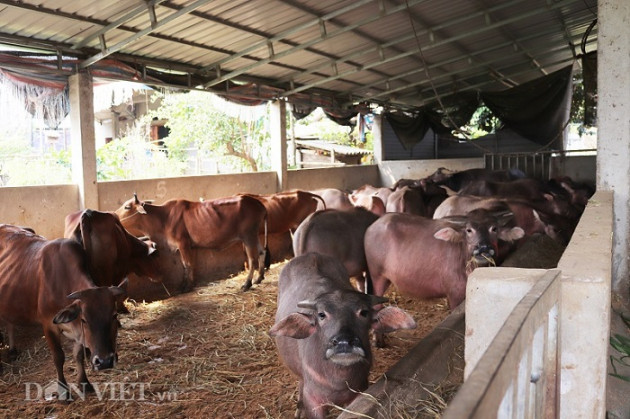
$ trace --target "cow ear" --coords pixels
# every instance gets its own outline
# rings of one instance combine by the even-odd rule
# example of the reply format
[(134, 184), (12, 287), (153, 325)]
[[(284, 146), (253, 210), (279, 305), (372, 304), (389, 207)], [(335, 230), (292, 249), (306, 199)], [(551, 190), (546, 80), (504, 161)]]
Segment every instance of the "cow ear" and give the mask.
[(282, 319), (272, 326), (269, 332), (270, 336), (274, 337), (277, 336), (284, 336), (296, 339), (303, 339), (309, 337), (316, 331), (316, 327), (312, 322), (311, 316), (303, 313), (293, 313)]
[(435, 238), (440, 240), (454, 242), (461, 241), (461, 233), (454, 229), (450, 227), (444, 227), (433, 234)]
[(126, 295), (127, 293), (128, 279), (126, 276), (120, 283), (119, 285), (115, 287), (113, 286), (109, 287), (109, 288), (111, 292), (114, 297), (121, 295)]
[(137, 207), (136, 205), (136, 211), (141, 214), (145, 214), (146, 215), (147, 213), (143, 206), (142, 205), (138, 205)]
[(74, 321), (80, 315), (81, 309), (79, 305), (74, 303), (67, 306), (58, 312), (53, 319), (53, 323), (56, 324), (68, 323)]
[(501, 228), (499, 231), (498, 238), (505, 241), (513, 241), (518, 240), (524, 237), (525, 233), (523, 229), (519, 227), (514, 227), (512, 228)]
[(399, 308), (391, 306), (387, 306), (379, 311), (374, 317), (372, 328), (375, 332), (386, 333), (401, 329), (412, 329), (416, 328), (416, 323), (412, 317), (405, 311)]

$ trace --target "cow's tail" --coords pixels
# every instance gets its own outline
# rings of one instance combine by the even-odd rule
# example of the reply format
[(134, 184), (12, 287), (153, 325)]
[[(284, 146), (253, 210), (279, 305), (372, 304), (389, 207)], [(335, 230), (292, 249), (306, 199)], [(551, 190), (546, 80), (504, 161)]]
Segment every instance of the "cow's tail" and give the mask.
[(264, 224), (264, 248), (265, 254), (264, 265), (265, 269), (269, 269), (271, 265), (271, 255), (269, 250), (268, 241), (268, 217), (269, 216), (265, 215)]

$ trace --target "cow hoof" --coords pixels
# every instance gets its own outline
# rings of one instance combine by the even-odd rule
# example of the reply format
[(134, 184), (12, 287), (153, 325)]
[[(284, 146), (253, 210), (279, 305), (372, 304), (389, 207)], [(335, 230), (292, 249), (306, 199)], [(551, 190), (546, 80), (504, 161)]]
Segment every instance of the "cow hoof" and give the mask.
[(244, 292), (250, 289), (252, 285), (251, 283), (247, 283), (245, 284), (241, 287), (241, 291)]
[(263, 281), (264, 277), (261, 277), (259, 278), (253, 283), (258, 284), (259, 284)]
[(8, 360), (11, 362), (15, 361), (17, 359), (18, 355), (18, 350), (14, 348), (8, 350)]

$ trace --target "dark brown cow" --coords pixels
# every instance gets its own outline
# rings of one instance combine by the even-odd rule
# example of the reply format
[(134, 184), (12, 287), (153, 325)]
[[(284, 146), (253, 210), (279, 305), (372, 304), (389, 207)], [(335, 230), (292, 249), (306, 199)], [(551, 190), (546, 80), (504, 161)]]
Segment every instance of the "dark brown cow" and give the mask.
[[(409, 214), (397, 213), (388, 213), (381, 217), (368, 228), (365, 234), (365, 251), (374, 294), (378, 296), (383, 296), (390, 284), (394, 284), (401, 293), (412, 297), (425, 298), (446, 297), (452, 310), (465, 299), (466, 279), (475, 266), (485, 264), (498, 255), (498, 239), (509, 241), (520, 239), (523, 235), (523, 230), (518, 227), (504, 227), (511, 218), (510, 213), (494, 214), (478, 208), (465, 216), (435, 220)], [(382, 336), (376, 342), (382, 346)]]
[(289, 232), (296, 229), (305, 218), (316, 210), (319, 204), (325, 205), (322, 197), (310, 192), (299, 190), (295, 190), (266, 195), (242, 194), (243, 195), (248, 195), (260, 200), (266, 208), (268, 216), (268, 234)]
[(112, 368), (117, 360), (116, 343), (118, 324), (116, 317), (116, 297), (127, 293), (122, 287), (96, 287), (89, 277), (86, 267), (85, 254), (80, 244), (70, 239), (47, 240), (26, 230), (10, 225), (0, 225), (0, 321), (8, 327), (10, 353), (15, 354), (14, 327), (31, 323), (41, 323), (49, 349), (52, 353), (59, 385), (59, 399), (70, 400), (70, 395), (63, 371), (63, 366), (65, 358), (61, 343), (62, 334), (74, 341), (73, 355), (77, 366), (79, 388), (85, 391), (94, 391), (87, 378), (84, 365), (84, 354), (90, 353), (89, 362), (94, 370)]
[(120, 283), (126, 275), (132, 272), (137, 275), (148, 277), (155, 281), (161, 278), (158, 263), (155, 243), (138, 239), (127, 232), (115, 214), (107, 212), (101, 212), (88, 209), (70, 214), (65, 218), (65, 231), (64, 236), (78, 241), (86, 251), (89, 271), (92, 278), (97, 286), (110, 286)]
[(296, 231), (293, 237), (293, 249), (296, 256), (311, 252), (327, 255), (335, 258), (341, 262), (347, 270), (350, 277), (357, 278), (360, 286), (364, 288), (363, 274), (367, 272), (367, 265), (364, 248), (364, 238), (365, 232), (370, 225), (378, 219), (377, 215), (361, 207), (357, 207), (351, 210), (345, 211), (331, 209), (317, 212), (306, 218)]
[(172, 199), (161, 205), (155, 205), (139, 201), (136, 195), (115, 211), (125, 228), (138, 230), (152, 238), (162, 236), (170, 245), (179, 250), (184, 269), (183, 290), (190, 290), (194, 286), (195, 248), (221, 249), (236, 241), (243, 242), (247, 256), (249, 271), (247, 279), (242, 287), (244, 291), (250, 288), (255, 270), (259, 270), (256, 283), (260, 283), (264, 278), (266, 237), (264, 247), (260, 242), (258, 234), (267, 222), (267, 212), (263, 204), (256, 198), (245, 195), (199, 202), (188, 201), (183, 199)]
[(372, 361), (369, 333), (370, 329), (384, 333), (403, 328), (415, 328), (415, 323), (412, 317), (400, 309), (390, 306), (376, 312), (373, 305), (382, 303), (385, 299), (358, 292), (351, 287), (346, 270), (336, 259), (314, 253), (310, 253), (293, 258), (283, 269), (278, 282), (278, 303), (276, 322), (269, 332), (275, 338), (281, 360), (300, 379), (297, 417), (324, 419), (330, 405), (346, 406), (362, 391), (368, 387), (368, 377)]

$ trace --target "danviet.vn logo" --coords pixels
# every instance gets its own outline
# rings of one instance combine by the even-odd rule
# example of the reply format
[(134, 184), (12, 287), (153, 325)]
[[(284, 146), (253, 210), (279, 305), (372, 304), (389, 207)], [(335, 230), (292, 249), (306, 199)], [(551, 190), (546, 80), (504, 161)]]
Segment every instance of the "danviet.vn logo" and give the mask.
[[(60, 399), (68, 401), (85, 400), (88, 398), (95, 398), (101, 401), (105, 400), (118, 401), (137, 401), (166, 402), (178, 400), (179, 392), (172, 390), (163, 390), (166, 386), (160, 385), (160, 390), (151, 388), (152, 384), (144, 382), (115, 382), (91, 383), (92, 387), (88, 390), (84, 385), (72, 384), (65, 386), (59, 384), (55, 379), (46, 384), (31, 382), (24, 383), (25, 387), (25, 401), (36, 401)], [(153, 384), (154, 388), (158, 385)]]

